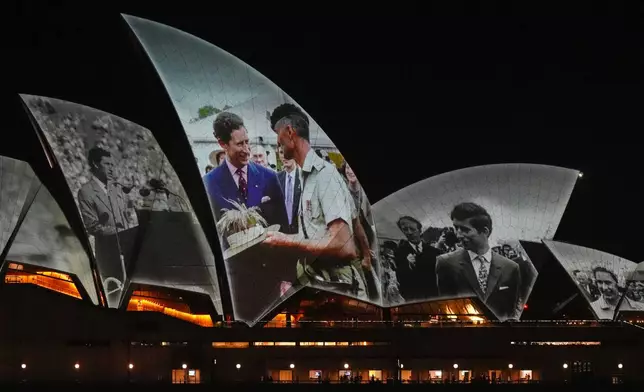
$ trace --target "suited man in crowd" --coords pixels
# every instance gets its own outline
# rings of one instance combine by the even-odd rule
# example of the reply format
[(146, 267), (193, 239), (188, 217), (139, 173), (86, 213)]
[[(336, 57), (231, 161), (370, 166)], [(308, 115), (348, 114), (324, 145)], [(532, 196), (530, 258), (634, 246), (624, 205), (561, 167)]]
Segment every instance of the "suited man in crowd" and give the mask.
[(489, 238), (492, 232), (492, 219), (488, 212), (481, 206), (470, 202), (455, 205), (451, 213), (451, 218), (458, 238), (464, 248), (438, 257), (436, 267), (436, 275), (438, 290), (441, 296), (456, 296), (477, 295), (501, 321), (515, 318), (521, 282), (520, 270), (518, 264), (492, 251), (489, 244)]
[(298, 231), (298, 212), (302, 188), (301, 186), (299, 170), (294, 159), (288, 159), (284, 158), (283, 150), (280, 146), (279, 151), (279, 157), (282, 162), (282, 170), (278, 174), (278, 179), (280, 183), (282, 191), (285, 196), (285, 203), (288, 219), (288, 227), (282, 232), (289, 234), (296, 234)]
[(403, 216), (398, 219), (397, 225), (406, 238), (406, 240), (401, 240), (395, 252), (396, 276), (399, 283), (399, 292), (406, 301), (425, 300), (430, 298), (434, 298), (438, 296), (438, 290), (435, 279), (427, 279), (427, 277), (434, 277), (435, 273), (436, 257), (442, 253), (421, 238), (422, 226), (418, 219), (408, 216)]
[(80, 187), (77, 198), (82, 219), (88, 234), (94, 236), (96, 258), (106, 291), (109, 306), (117, 306), (125, 278), (125, 262), (129, 260), (129, 254), (135, 233), (131, 230), (138, 226), (138, 219), (132, 202), (123, 191), (123, 187), (114, 180), (113, 175), (114, 164), (110, 152), (96, 146), (88, 151), (88, 161), (92, 178)]
[(270, 169), (250, 161), (251, 154), (248, 135), (242, 119), (238, 115), (228, 112), (222, 112), (217, 115), (213, 125), (215, 137), (225, 152), (225, 161), (204, 176), (204, 182), (217, 222), (222, 217), (222, 208), (231, 209), (235, 207), (228, 200), (233, 200), (244, 204), (248, 207), (258, 206), (261, 214), (266, 220), (268, 225), (279, 224), (281, 231), (288, 226), (288, 222), (283, 193), (276, 173)]
[(599, 290), (595, 284), (585, 271), (577, 270), (573, 270), (572, 274), (578, 285), (590, 299), (591, 302), (595, 301), (599, 298), (601, 294)]

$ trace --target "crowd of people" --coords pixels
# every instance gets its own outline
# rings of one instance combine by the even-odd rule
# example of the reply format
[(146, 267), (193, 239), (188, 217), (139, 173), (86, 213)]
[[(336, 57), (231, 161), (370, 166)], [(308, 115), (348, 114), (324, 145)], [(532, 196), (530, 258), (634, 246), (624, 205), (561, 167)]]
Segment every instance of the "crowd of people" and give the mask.
[(520, 316), (537, 276), (537, 271), (518, 241), (500, 241), (493, 248), (488, 240), (493, 228), (492, 218), (485, 208), (474, 203), (467, 202), (455, 205), (450, 214), (454, 227), (430, 227), (425, 229), (419, 220), (410, 216), (401, 216), (396, 223), (405, 239), (399, 240), (383, 239), (380, 246), (384, 303), (397, 304), (460, 296), (478, 296), (500, 320), (516, 319)]
[[(172, 192), (182, 194), (183, 189), (176, 174), (149, 130), (126, 120), (89, 108), (65, 102), (41, 98), (33, 98), (28, 104), (33, 114), (43, 131), (54, 156), (58, 162), (71, 190), (73, 195), (77, 195), (80, 188), (92, 178), (91, 167), (88, 160), (88, 151), (95, 147), (109, 152), (113, 161), (112, 181), (134, 189), (149, 187), (149, 179), (158, 179)], [(138, 207), (143, 205), (145, 197), (138, 192), (128, 192), (127, 197)]]
[(596, 314), (599, 319), (613, 319), (616, 314), (616, 310), (623, 311), (644, 311), (644, 279), (629, 276), (633, 272), (624, 269), (616, 270), (610, 266), (605, 265), (601, 263), (594, 263), (595, 266), (584, 269), (575, 269), (570, 272), (578, 286), (589, 301), (592, 309)]

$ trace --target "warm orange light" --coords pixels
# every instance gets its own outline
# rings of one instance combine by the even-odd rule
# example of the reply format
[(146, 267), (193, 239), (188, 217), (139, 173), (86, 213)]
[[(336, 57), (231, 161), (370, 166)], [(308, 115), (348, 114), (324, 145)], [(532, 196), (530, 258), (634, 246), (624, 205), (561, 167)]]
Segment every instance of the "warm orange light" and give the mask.
[(181, 311), (170, 307), (166, 304), (162, 304), (150, 298), (133, 297), (129, 301), (127, 309), (129, 311), (150, 311), (163, 313), (169, 316), (173, 317), (199, 325), (203, 327), (213, 327), (214, 325), (210, 316), (211, 315), (202, 315)]
[(34, 274), (15, 271), (22, 271), (22, 265), (12, 263), (10, 266), (11, 271), (8, 271), (4, 280), (6, 284), (31, 284), (73, 297), (78, 299), (82, 298), (70, 275), (55, 272), (45, 271), (39, 271)]

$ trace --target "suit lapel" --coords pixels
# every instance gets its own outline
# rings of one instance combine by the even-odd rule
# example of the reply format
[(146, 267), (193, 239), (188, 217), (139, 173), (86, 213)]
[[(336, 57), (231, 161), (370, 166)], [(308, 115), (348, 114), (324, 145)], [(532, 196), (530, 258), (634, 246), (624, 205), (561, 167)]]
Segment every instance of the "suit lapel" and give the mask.
[(501, 266), (498, 265), (498, 260), (493, 252), (487, 284), (487, 288), (485, 296), (486, 301), (490, 294), (494, 291), (501, 275)]
[[(219, 178), (215, 178), (216, 183), (221, 179), (221, 187), (223, 191), (222, 193), (222, 197), (227, 198), (226, 196), (230, 194), (233, 195), (232, 199), (238, 202), (239, 196), (238, 186), (236, 185), (232, 175), (229, 170), (228, 165), (225, 163), (217, 168), (221, 170)], [(220, 208), (230, 208), (230, 203), (225, 199), (225, 205), (220, 206)]]
[[(95, 179), (92, 178), (91, 182), (92, 184), (92, 188), (94, 192), (97, 196), (100, 201), (104, 204), (107, 209), (107, 211), (111, 211), (112, 207), (110, 206), (107, 193), (101, 188), (99, 184), (97, 184)], [(106, 188), (109, 192), (109, 190), (106, 184)]]
[(474, 290), (479, 297), (479, 298), (483, 298), (484, 296), (482, 292), (471, 261), (469, 255), (469, 253), (465, 250), (461, 250), (460, 259), (461, 270), (467, 281)]
[(261, 193), (259, 189), (259, 171), (254, 163), (248, 163), (248, 196), (247, 205), (248, 207), (255, 206), (259, 206), (261, 201)]

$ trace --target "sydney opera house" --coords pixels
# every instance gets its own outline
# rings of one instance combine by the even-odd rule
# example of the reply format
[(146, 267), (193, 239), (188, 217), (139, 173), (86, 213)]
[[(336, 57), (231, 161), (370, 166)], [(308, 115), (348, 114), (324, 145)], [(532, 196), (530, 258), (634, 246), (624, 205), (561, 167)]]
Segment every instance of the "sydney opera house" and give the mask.
[[(220, 382), (464, 384), (480, 382), (526, 384), (596, 380), (617, 384), (643, 379), (644, 269), (638, 261), (566, 242), (556, 231), (581, 175), (577, 169), (532, 163), (494, 164), (464, 168), (423, 179), (372, 203), (360, 183), (360, 178), (318, 123), (284, 91), (244, 62), (208, 42), (174, 28), (124, 14), (123, 18), (165, 88), (183, 128), (175, 129), (176, 149), (160, 148), (157, 132), (102, 110), (76, 102), (25, 93), (18, 97), (41, 145), (34, 146), (48, 167), (35, 169), (30, 161), (0, 157), (1, 280), (0, 380), (199, 384)], [(52, 178), (60, 178), (62, 186), (52, 186)]]

